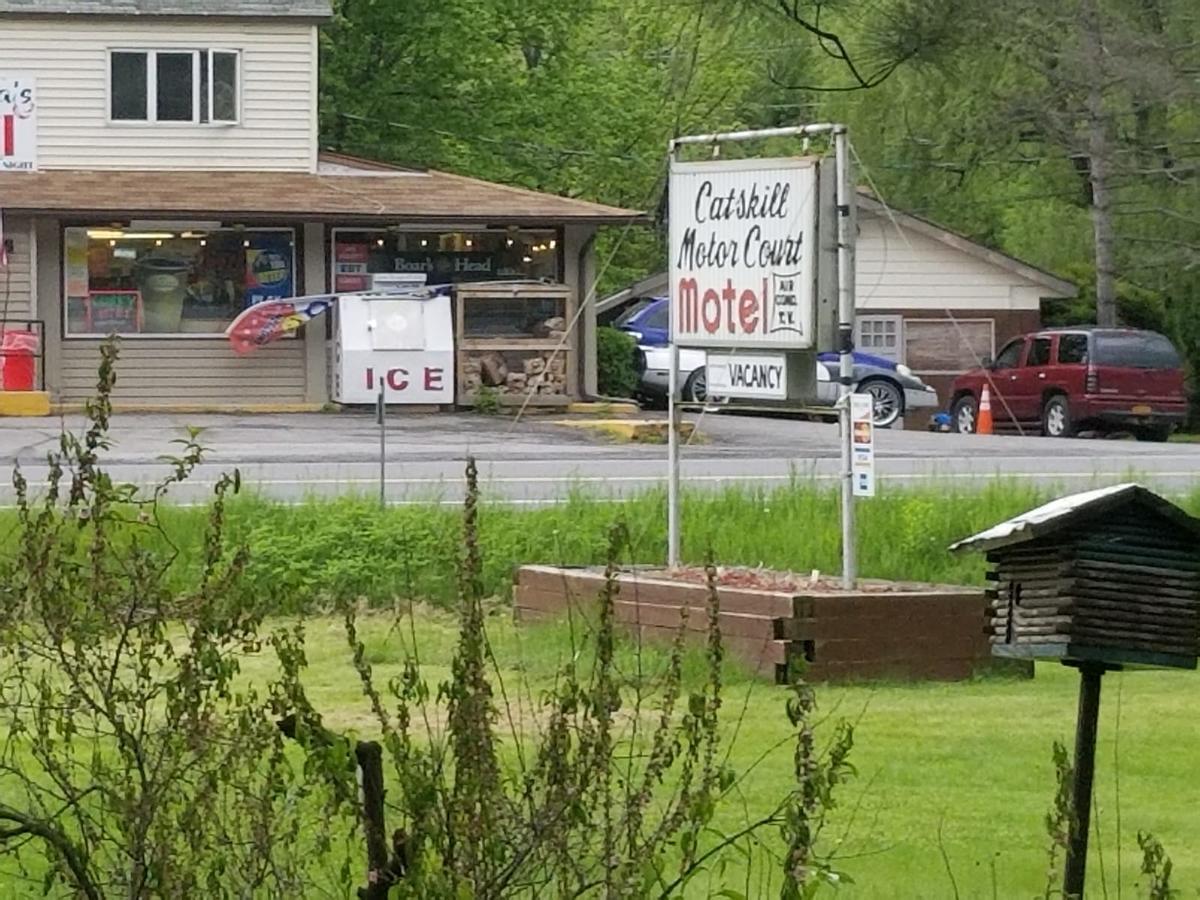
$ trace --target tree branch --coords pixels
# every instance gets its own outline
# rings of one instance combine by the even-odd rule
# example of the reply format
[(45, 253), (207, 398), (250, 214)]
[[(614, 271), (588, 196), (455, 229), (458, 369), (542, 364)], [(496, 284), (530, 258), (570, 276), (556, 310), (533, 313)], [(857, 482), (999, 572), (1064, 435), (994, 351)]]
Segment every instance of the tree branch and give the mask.
[(41, 838), (60, 856), (70, 872), (76, 888), (89, 900), (103, 900), (103, 895), (90, 876), (86, 858), (62, 831), (48, 822), (32, 819), (12, 808), (5, 805), (0, 805), (0, 820), (13, 823), (14, 827), (0, 830), (0, 842), (8, 841), (15, 837), (30, 836)]

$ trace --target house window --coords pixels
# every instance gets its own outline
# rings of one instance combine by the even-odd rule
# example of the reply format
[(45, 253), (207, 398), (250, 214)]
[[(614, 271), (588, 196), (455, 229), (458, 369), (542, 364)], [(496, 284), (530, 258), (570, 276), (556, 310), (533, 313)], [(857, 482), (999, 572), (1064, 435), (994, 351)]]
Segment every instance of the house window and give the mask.
[(857, 319), (858, 332), (857, 345), (863, 352), (890, 360), (897, 363), (903, 362), (901, 335), (901, 318), (897, 316), (862, 316)]
[(168, 122), (210, 124), (236, 124), (239, 111), (239, 54), (236, 50), (115, 50), (110, 53), (110, 118), (115, 122)]
[(445, 284), (466, 282), (533, 280), (557, 283), (561, 278), (561, 239), (557, 231), (495, 228), (469, 231), (374, 231), (335, 229), (333, 237), (333, 291), (363, 291), (375, 286), (374, 275), (389, 275), (393, 284), (398, 276), (414, 284)]
[(221, 336), (231, 321), (248, 306), (266, 300), (290, 297), (296, 293), (294, 231), (284, 228), (214, 228), (186, 230), (164, 226), (161, 230), (139, 223), (139, 227), (69, 227), (64, 232), (65, 328), (66, 336), (145, 335), (200, 335)]

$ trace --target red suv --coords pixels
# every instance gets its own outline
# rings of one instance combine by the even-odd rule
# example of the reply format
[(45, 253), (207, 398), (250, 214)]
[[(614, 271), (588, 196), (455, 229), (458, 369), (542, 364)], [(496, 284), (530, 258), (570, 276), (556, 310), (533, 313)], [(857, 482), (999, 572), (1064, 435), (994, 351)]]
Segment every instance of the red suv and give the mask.
[(1186, 416), (1187, 404), (1184, 372), (1179, 354), (1167, 338), (1151, 331), (1081, 327), (1048, 330), (1016, 338), (1003, 347), (993, 362), (957, 377), (952, 387), (951, 416), (956, 432), (974, 433), (982, 387), (988, 383), (994, 420), (998, 425), (1025, 424), (1040, 428), (1042, 435), (1065, 438), (1081, 430), (1132, 431), (1139, 440), (1165, 441)]

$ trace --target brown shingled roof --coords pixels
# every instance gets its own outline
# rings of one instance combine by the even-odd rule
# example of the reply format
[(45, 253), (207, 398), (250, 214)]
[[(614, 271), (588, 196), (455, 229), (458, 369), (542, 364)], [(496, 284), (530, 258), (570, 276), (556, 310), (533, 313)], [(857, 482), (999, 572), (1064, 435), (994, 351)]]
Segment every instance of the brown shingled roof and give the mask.
[(34, 173), (0, 173), (0, 208), (7, 212), (68, 213), (79, 215), (208, 215), (246, 219), (283, 216), (316, 220), (361, 220), (448, 222), (477, 221), (512, 223), (610, 223), (642, 218), (634, 211), (502, 185), (432, 170), (406, 170), (324, 153), (319, 173), (218, 171), (46, 170)]

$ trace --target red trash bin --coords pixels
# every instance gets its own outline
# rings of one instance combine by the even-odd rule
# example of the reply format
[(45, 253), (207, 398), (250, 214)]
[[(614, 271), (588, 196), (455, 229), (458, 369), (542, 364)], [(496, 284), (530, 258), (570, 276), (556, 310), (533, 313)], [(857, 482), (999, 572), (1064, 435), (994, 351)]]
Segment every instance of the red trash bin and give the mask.
[(5, 330), (0, 337), (0, 387), (6, 391), (32, 391), (36, 389), (36, 357), (38, 350), (38, 337), (35, 332), (23, 330)]

